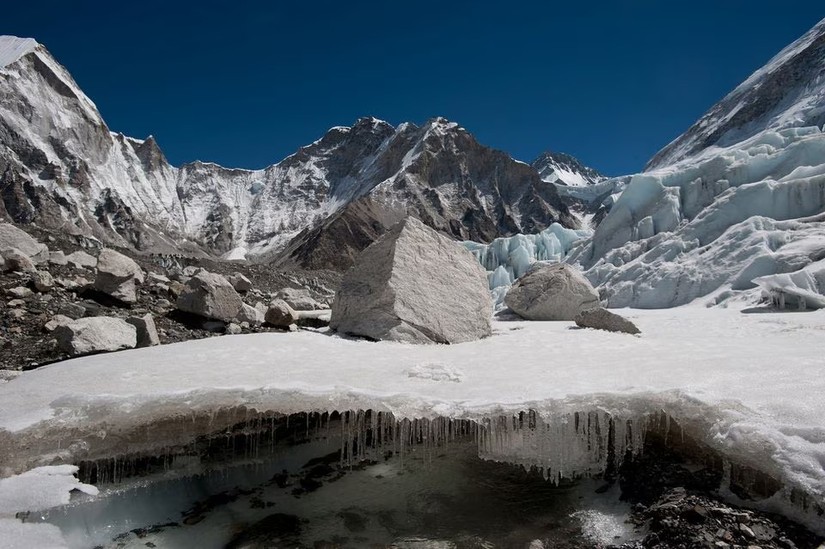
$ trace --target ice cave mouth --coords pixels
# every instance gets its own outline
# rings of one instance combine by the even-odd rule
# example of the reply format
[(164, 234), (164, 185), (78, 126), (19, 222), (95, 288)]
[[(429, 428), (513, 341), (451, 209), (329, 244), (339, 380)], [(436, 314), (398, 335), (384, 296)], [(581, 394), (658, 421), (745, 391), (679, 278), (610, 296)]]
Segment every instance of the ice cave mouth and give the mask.
[[(806, 515), (822, 517), (822, 508), (794, 488), (748, 464), (732, 462), (694, 436), (696, 426), (679, 423), (661, 410), (638, 416), (624, 416), (601, 409), (563, 414), (551, 419), (533, 410), (468, 419), (442, 417), (410, 419), (372, 410), (281, 414), (238, 407), (209, 415), (210, 428), (187, 443), (137, 453), (77, 460), (80, 480), (99, 486), (101, 494), (27, 519), (58, 525), (71, 547), (145, 546), (262, 547), (274, 545), (358, 547), (372, 545), (400, 547), (527, 546), (536, 539), (549, 546), (587, 547), (599, 544), (617, 544), (637, 538), (643, 533), (628, 522), (632, 501), (645, 499), (658, 483), (667, 482), (750, 501), (795, 506), (803, 523)], [(180, 420), (145, 427), (156, 435), (184, 427)], [(190, 426), (203, 425), (203, 419), (193, 415)]]

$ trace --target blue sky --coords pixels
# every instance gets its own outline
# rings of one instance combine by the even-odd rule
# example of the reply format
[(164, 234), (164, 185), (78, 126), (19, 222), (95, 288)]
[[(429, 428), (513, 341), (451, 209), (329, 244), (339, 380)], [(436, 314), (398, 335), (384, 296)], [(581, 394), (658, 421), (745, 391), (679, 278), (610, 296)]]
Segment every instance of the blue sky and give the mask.
[(2, 7), (0, 33), (34, 37), (47, 46), (97, 104), (110, 128), (139, 138), (153, 133), (174, 165), (201, 158), (228, 166), (255, 168), (271, 164), (321, 136), (331, 125), (349, 125), (360, 116), (372, 115), (395, 124), (405, 121), (420, 123), (437, 114), (461, 123), (481, 141), (528, 162), (545, 149), (567, 152), (611, 176), (637, 171), (659, 149), (681, 133), (708, 108), (782, 48), (825, 17), (825, 4), (821, 0), (773, 2), (758, 0), (626, 0), (579, 2), (390, 2), (180, 2), (145, 0), (138, 2), (14, 2)]

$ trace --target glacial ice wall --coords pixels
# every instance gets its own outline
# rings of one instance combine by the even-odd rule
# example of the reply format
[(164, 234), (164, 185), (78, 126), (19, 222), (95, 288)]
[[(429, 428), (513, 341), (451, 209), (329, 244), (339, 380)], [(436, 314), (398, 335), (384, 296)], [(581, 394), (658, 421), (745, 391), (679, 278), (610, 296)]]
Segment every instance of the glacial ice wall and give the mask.
[(736, 291), (756, 288), (755, 278), (795, 272), (825, 257), (825, 220), (820, 216), (825, 210), (825, 136), (817, 126), (763, 132), (744, 142), (728, 148), (711, 147), (699, 156), (668, 167), (634, 176), (605, 219), (596, 229), (591, 239), (571, 251), (568, 261), (580, 265), (610, 307), (664, 308), (682, 305), (725, 288)]
[(577, 243), (589, 237), (593, 231), (568, 229), (554, 222), (550, 227), (536, 234), (518, 234), (511, 237), (496, 238), (490, 245), (466, 240), (463, 244), (488, 272), (488, 281), (497, 307), (501, 304), (508, 288), (519, 278), (525, 274), (533, 263), (541, 261), (562, 262), (573, 246)]

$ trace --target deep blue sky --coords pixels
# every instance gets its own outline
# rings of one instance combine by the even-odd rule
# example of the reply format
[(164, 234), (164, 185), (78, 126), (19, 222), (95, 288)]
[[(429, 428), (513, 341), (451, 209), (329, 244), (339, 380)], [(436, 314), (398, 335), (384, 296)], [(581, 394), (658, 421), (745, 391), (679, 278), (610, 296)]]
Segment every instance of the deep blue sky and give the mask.
[(349, 125), (362, 115), (372, 115), (396, 124), (405, 121), (420, 123), (438, 114), (461, 123), (481, 141), (528, 162), (546, 149), (567, 152), (611, 176), (637, 171), (659, 149), (682, 132), (709, 107), (782, 48), (825, 17), (823, 0), (787, 0), (780, 3), (757, 0), (655, 0), (492, 2), (473, 1), (361, 2), (184, 2), (145, 0), (137, 2), (30, 2), (4, 3), (0, 17), (0, 33), (34, 37), (47, 46), (97, 105), (111, 129), (141, 138), (153, 133), (174, 165), (200, 158), (229, 166), (255, 168), (271, 164), (321, 136), (332, 125)]

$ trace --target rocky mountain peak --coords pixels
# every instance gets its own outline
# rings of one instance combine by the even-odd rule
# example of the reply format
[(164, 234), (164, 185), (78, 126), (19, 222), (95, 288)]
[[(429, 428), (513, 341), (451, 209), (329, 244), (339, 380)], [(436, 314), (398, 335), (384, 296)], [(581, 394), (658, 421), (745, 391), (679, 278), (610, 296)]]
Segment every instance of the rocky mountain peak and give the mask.
[(592, 185), (600, 182), (608, 178), (594, 169), (586, 166), (573, 156), (565, 153), (546, 151), (531, 162), (531, 166), (538, 171), (542, 180), (562, 185), (578, 187)]

